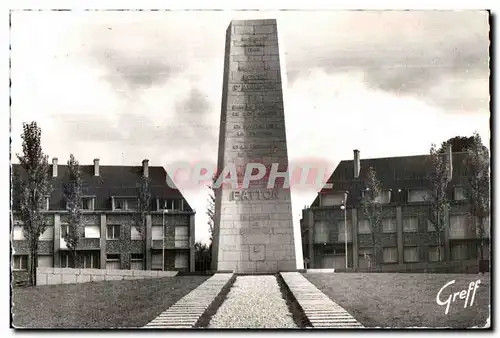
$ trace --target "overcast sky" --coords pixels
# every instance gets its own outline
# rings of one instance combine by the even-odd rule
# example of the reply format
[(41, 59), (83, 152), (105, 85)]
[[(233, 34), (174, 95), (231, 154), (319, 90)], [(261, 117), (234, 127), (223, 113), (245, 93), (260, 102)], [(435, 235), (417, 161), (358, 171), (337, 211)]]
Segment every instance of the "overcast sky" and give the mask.
[[(285, 110), (289, 157), (291, 164), (309, 157), (328, 163), (331, 172), (340, 160), (353, 158), (352, 149), (359, 149), (362, 158), (427, 154), (431, 143), (440, 143), (453, 136), (470, 136), (476, 129), (489, 144), (489, 28), (487, 12), (415, 11), (232, 12), (228, 11), (145, 12), (131, 11), (74, 11), (70, 12), (17, 12), (12, 15), (11, 41), (12, 45), (12, 153), (21, 151), (21, 122), (37, 120), (42, 128), (44, 152), (64, 163), (73, 152), (81, 164), (91, 164), (94, 158), (100, 158), (102, 165), (138, 165), (147, 157), (152, 165), (167, 165), (180, 161), (203, 161), (216, 162), (221, 100), (225, 31), (231, 19), (277, 18), (280, 37), (280, 47), (286, 56)], [(182, 192), (197, 211), (196, 225), (197, 239), (208, 238), (205, 213), (207, 188)], [(315, 199), (315, 191), (292, 191), (294, 222), (297, 229), (302, 207)]]

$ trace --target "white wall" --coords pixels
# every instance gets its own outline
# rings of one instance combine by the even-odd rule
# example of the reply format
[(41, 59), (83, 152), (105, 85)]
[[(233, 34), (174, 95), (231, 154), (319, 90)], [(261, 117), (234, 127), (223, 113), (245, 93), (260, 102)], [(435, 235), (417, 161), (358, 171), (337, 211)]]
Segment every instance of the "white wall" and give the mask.
[(187, 268), (188, 266), (189, 256), (187, 252), (177, 252), (175, 256), (175, 268)]
[(52, 226), (47, 226), (44, 232), (41, 234), (40, 239), (41, 240), (53, 240), (54, 238), (54, 227)]
[(25, 240), (25, 236), (24, 235), (22, 226), (16, 225), (13, 228), (13, 239), (16, 240)]
[(84, 232), (85, 238), (100, 238), (100, 226), (96, 225), (86, 225), (84, 229)]
[(160, 225), (153, 225), (152, 228), (152, 239), (155, 240), (162, 240), (162, 226)]
[(53, 267), (53, 256), (51, 255), (39, 255), (38, 258), (38, 266), (41, 267)]

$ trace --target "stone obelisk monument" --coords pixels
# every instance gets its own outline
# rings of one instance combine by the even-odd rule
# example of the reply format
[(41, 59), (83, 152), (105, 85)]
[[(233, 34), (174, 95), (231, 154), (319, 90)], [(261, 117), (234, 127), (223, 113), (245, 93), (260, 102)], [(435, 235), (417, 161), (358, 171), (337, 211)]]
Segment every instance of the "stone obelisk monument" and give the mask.
[[(277, 26), (276, 20), (233, 20), (227, 29), (226, 38), (222, 103), (219, 142), (218, 166), (219, 170), (235, 164), (238, 174), (238, 182), (242, 184), (242, 176), (248, 163), (260, 163), (267, 167), (268, 174), (273, 163), (278, 165), (278, 172), (285, 172), (288, 166), (288, 162)], [(248, 188), (227, 184), (216, 190), (216, 223), (214, 228), (212, 268), (216, 270), (232, 270), (238, 273), (296, 270), (296, 263), (290, 190), (283, 187), (284, 179), (277, 179), (273, 187), (268, 187), (269, 176), (267, 175), (258, 181), (251, 181)]]

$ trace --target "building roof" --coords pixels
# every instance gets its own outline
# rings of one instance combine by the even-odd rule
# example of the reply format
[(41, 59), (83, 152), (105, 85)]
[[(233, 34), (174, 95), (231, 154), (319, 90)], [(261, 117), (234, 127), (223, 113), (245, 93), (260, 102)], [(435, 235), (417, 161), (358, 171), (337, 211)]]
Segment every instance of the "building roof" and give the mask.
[[(427, 186), (429, 182), (428, 178), (432, 168), (429, 155), (416, 155), (414, 156), (408, 156), (364, 159), (360, 159), (360, 169), (359, 178), (354, 178), (354, 160), (344, 160), (340, 162), (327, 182), (333, 184), (333, 188), (324, 188), (319, 192), (322, 194), (338, 191), (349, 191), (349, 195), (353, 195), (357, 198), (348, 198), (348, 204), (354, 204), (358, 202), (361, 197), (361, 192), (364, 188), (363, 178), (366, 177), (368, 169), (371, 167), (375, 170), (377, 179), (380, 181), (384, 190), (391, 189), (394, 193), (400, 189), (403, 191), (413, 188), (423, 188)], [(452, 154), (452, 169), (453, 167), (452, 180), (449, 186), (456, 184), (463, 181), (467, 174), (465, 162), (467, 152), (458, 152)], [(311, 206), (319, 206), (319, 199), (318, 195)], [(392, 198), (398, 198), (397, 194), (393, 193)]]
[[(138, 196), (138, 189), (143, 171), (143, 166), (117, 166), (99, 165), (99, 176), (94, 176), (94, 165), (80, 165), (82, 184), (82, 195), (96, 196), (95, 205), (95, 210), (111, 210), (111, 196), (127, 197)], [(164, 168), (160, 166), (148, 166), (148, 173), (151, 195), (152, 210), (156, 210), (156, 198), (179, 199), (185, 199), (180, 191), (169, 187), (166, 180), (167, 174)], [(59, 164), (57, 170), (57, 177), (52, 177), (52, 171), (53, 165), (49, 165), (48, 176), (53, 189), (50, 198), (50, 205), (49, 210), (65, 210), (65, 203), (63, 191), (64, 183), (69, 175), (68, 170), (68, 166)], [(12, 194), (14, 206), (16, 204), (16, 192), (15, 175), (25, 176), (23, 168), (19, 164), (13, 164), (11, 169), (13, 176), (12, 185), (13, 189)], [(186, 210), (192, 210), (188, 203), (184, 203)]]

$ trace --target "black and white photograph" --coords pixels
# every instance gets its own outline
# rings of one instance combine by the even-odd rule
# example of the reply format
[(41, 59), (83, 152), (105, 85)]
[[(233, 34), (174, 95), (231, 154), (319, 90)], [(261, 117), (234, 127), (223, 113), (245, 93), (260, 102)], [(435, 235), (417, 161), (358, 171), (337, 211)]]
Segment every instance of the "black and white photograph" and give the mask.
[(493, 13), (487, 9), (437, 10), (174, 10), (164, 9), (90, 10), (20, 9), (10, 9), (9, 47), (10, 105), (10, 210), (10, 327), (14, 332), (29, 329), (102, 329), (181, 330), (256, 329), (357, 331), (393, 329), (491, 329), (492, 303), (491, 157), (492, 153), (491, 54)]

